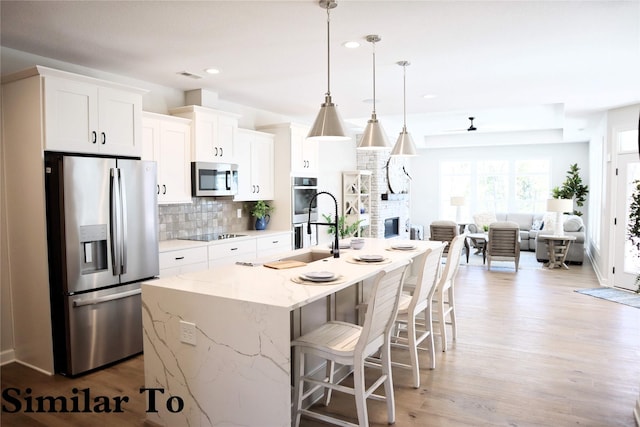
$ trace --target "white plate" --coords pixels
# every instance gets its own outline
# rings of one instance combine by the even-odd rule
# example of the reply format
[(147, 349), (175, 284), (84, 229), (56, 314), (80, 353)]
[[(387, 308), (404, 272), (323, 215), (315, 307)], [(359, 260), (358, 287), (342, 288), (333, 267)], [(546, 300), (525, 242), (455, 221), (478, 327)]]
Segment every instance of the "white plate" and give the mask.
[(411, 244), (394, 244), (390, 246), (392, 249), (401, 250), (412, 250), (416, 248), (416, 246)]
[(365, 262), (379, 262), (384, 260), (384, 256), (375, 254), (371, 254), (369, 255), (362, 255), (358, 257), (356, 257), (357, 260)]
[(327, 271), (317, 271), (315, 272), (309, 272), (301, 274), (300, 277), (304, 280), (320, 282), (329, 281), (334, 280), (336, 277), (335, 273)]

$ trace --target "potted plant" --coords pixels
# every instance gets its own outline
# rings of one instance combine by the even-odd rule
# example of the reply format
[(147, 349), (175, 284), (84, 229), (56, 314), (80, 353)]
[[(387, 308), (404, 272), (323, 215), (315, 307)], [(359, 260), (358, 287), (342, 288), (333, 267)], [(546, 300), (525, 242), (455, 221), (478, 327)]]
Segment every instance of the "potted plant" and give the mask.
[(275, 209), (264, 201), (260, 200), (255, 203), (251, 210), (251, 215), (256, 218), (255, 229), (258, 230), (262, 230), (266, 229), (266, 227), (270, 220), (270, 213)]
[[(579, 173), (580, 169), (577, 164), (570, 165), (570, 169), (567, 172), (567, 176), (561, 187), (554, 187), (552, 190), (552, 197), (558, 199), (569, 199), (574, 200), (577, 207), (583, 207), (586, 197), (589, 191), (588, 186), (583, 184)], [(582, 216), (582, 212), (574, 209), (573, 215)]]
[[(339, 235), (342, 239), (347, 237), (351, 237), (359, 231), (359, 225), (365, 220), (361, 219), (356, 221), (348, 225), (346, 224), (346, 220), (344, 216), (340, 216), (338, 219)], [(334, 223), (334, 220), (331, 215), (325, 214), (321, 214), (327, 223)], [(328, 226), (328, 234), (335, 234), (335, 226)]]
[[(635, 246), (638, 251), (640, 251), (640, 180), (636, 180), (633, 182), (634, 190), (631, 196), (631, 202), (629, 206), (629, 220), (627, 230), (627, 236), (630, 242)], [(635, 284), (637, 288), (635, 292), (640, 293), (640, 275), (637, 275)]]

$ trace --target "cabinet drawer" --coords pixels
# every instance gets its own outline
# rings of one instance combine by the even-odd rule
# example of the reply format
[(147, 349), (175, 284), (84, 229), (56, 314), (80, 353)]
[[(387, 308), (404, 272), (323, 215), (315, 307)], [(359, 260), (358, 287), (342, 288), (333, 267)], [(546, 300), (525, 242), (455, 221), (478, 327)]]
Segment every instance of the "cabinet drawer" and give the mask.
[(292, 244), (291, 234), (287, 233), (288, 234), (281, 234), (269, 236), (261, 237), (257, 238), (257, 250), (259, 257), (262, 252), (275, 250), (280, 248), (283, 252), (291, 250), (291, 242)]
[(185, 249), (163, 252), (159, 253), (159, 259), (160, 269), (165, 269), (183, 266), (184, 265), (207, 262), (207, 247), (205, 246), (200, 247)]
[(218, 243), (209, 245), (209, 259), (212, 260), (240, 255), (248, 255), (255, 256), (256, 246), (255, 239), (248, 239), (244, 240), (238, 240), (226, 243)]

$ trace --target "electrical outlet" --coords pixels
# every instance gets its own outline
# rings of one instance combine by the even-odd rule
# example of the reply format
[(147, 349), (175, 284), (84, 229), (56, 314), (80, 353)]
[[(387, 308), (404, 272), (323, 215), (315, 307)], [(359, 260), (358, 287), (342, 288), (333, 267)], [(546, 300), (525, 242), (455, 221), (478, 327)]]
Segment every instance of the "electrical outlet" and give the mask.
[(180, 321), (180, 341), (184, 343), (190, 344), (196, 346), (196, 325), (193, 323), (182, 321)]
[(237, 218), (242, 218), (242, 210), (243, 209), (239, 208), (237, 210)]

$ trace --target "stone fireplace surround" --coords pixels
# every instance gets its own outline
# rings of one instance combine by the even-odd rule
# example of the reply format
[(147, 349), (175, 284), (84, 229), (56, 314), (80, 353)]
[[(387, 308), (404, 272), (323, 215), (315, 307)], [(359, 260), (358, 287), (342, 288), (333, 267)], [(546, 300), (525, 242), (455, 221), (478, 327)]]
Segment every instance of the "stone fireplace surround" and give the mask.
[(371, 151), (361, 150), (357, 150), (357, 169), (362, 170), (367, 170), (372, 172), (371, 183), (371, 199), (370, 226), (371, 237), (378, 238), (385, 238), (385, 220), (393, 218), (399, 218), (399, 233), (397, 237), (401, 239), (409, 239), (410, 235), (410, 194), (401, 196), (396, 200), (382, 200), (382, 194), (390, 193), (389, 192), (385, 167), (390, 156), (391, 149), (386, 150), (377, 150)]

